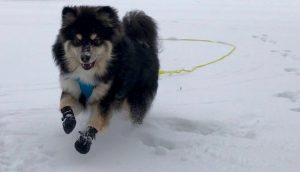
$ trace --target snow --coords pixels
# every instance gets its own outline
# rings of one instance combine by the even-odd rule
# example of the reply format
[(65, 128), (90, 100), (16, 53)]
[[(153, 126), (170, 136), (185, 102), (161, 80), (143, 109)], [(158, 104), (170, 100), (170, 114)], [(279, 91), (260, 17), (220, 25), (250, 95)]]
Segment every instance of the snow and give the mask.
[[(125, 171), (200, 172), (245, 172), (249, 171), (264, 172), (288, 172), (299, 171), (300, 165), (300, 89), (300, 20), (300, 2), (293, 0), (280, 1), (262, 0), (243, 1), (233, 0), (191, 0), (141, 1), (137, 0), (123, 1), (119, 0), (109, 1), (43, 1), (4, 1), (0, 2), (0, 78), (0, 172), (60, 172), (101, 171), (112, 172)], [(141, 9), (156, 19), (159, 25), (161, 38), (197, 38), (228, 42), (237, 46), (237, 50), (229, 58), (191, 73), (160, 77), (158, 94), (143, 126), (134, 128), (123, 113), (116, 113), (108, 130), (98, 135), (88, 155), (82, 155), (76, 152), (73, 145), (78, 136), (78, 132), (86, 126), (87, 115), (83, 114), (79, 117), (77, 126), (71, 135), (67, 135), (63, 133), (58, 107), (60, 92), (58, 81), (58, 71), (53, 62), (51, 55), (51, 48), (60, 25), (60, 14), (63, 6), (76, 4), (109, 5), (118, 8), (120, 16), (133, 9)], [(161, 41), (161, 52), (160, 57), (162, 69), (178, 69), (208, 62), (227, 53), (230, 47), (217, 44), (173, 41)]]

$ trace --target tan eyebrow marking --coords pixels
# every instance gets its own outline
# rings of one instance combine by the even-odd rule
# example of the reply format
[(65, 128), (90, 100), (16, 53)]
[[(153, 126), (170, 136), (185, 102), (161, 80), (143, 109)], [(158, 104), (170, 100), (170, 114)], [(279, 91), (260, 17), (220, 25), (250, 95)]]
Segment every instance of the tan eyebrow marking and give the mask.
[(77, 39), (82, 40), (82, 35), (80, 34), (76, 34)]
[(93, 40), (97, 37), (97, 34), (93, 33), (95, 34), (91, 34), (90, 39)]

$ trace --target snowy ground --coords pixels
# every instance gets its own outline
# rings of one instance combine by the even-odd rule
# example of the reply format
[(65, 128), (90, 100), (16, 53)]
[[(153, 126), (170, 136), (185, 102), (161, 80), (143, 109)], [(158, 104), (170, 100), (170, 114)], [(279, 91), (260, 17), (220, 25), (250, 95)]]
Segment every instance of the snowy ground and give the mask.
[[(94, 171), (117, 172), (121, 171), (136, 172), (156, 171), (167, 172), (244, 172), (248, 171), (263, 172), (292, 172), (299, 171), (300, 165), (300, 34), (300, 2), (293, 0), (278, 1), (264, 0), (241, 1), (237, 0), (186, 0), (146, 1), (132, 0), (128, 1), (114, 0), (100, 3), (117, 7), (122, 17), (130, 9), (143, 9), (158, 21), (161, 38), (191, 38), (208, 39), (229, 42), (237, 46), (237, 51), (226, 60), (199, 70), (193, 73), (174, 76), (164, 76), (160, 78), (158, 93), (152, 109), (141, 128), (133, 128), (123, 114), (116, 114), (108, 131), (98, 136), (88, 155), (82, 155), (76, 152), (73, 145), (78, 136), (78, 131), (84, 128), (86, 115), (81, 115), (78, 126), (72, 134), (66, 136), (62, 129), (58, 107), (60, 91), (58, 84), (58, 72), (51, 58), (51, 47), (60, 24), (60, 13), (63, 5), (75, 3), (66, 1), (0, 1), (0, 79), (0, 172), (69, 172)], [(162, 69), (176, 69), (206, 62), (222, 55), (229, 50), (226, 46), (202, 43), (162, 42), (160, 58)], [(76, 2), (76, 4), (99, 4), (91, 1)]]

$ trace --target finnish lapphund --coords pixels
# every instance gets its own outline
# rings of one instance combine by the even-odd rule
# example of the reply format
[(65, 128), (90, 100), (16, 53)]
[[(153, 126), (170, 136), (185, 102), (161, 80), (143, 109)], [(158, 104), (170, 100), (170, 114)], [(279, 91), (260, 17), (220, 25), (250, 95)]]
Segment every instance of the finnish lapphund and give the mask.
[(91, 113), (89, 119), (86, 130), (79, 132), (80, 136), (75, 143), (75, 147), (78, 152), (85, 154), (89, 152), (91, 145), (97, 134), (107, 127), (111, 116), (114, 110), (126, 108), (129, 112), (131, 120), (135, 124), (141, 124), (152, 103), (157, 91), (159, 71), (157, 26), (154, 20), (142, 11), (129, 11), (120, 22), (116, 9), (109, 6), (72, 6), (70, 7), (64, 7), (62, 11), (62, 24), (55, 42), (52, 48), (54, 60), (60, 71), (60, 83), (62, 91), (60, 101), (60, 110), (62, 114), (62, 122), (64, 131), (68, 134), (72, 132), (76, 125), (76, 118), (82, 111), (86, 110)]

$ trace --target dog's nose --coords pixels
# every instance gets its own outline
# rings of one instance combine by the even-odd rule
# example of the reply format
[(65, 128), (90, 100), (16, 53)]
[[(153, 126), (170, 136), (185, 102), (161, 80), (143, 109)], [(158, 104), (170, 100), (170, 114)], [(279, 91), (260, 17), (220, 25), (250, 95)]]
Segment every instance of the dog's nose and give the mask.
[(82, 56), (81, 54), (81, 58), (82, 62), (86, 63), (89, 62), (89, 61), (91, 57), (92, 56), (88, 55), (83, 54)]

